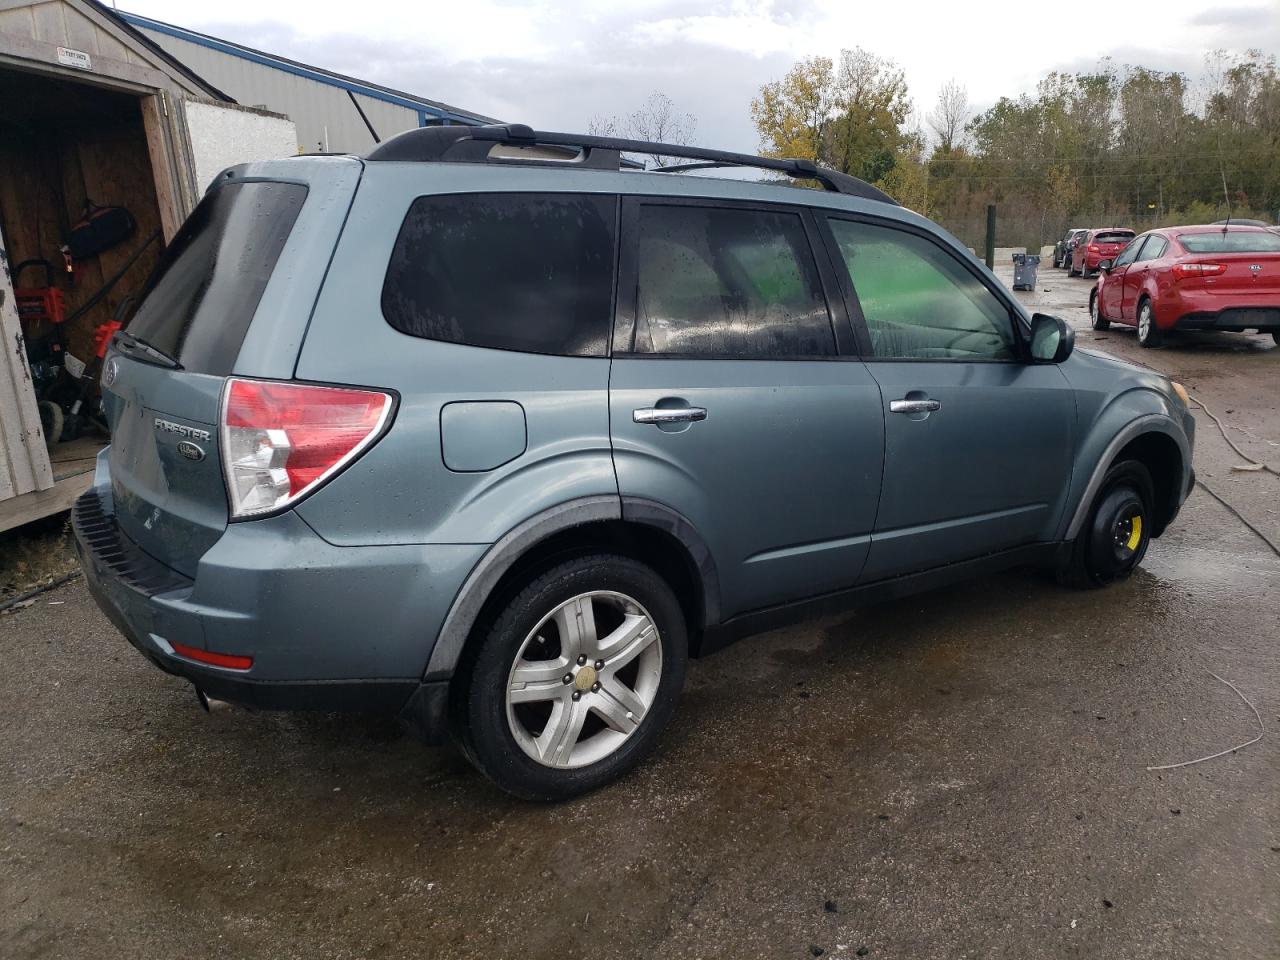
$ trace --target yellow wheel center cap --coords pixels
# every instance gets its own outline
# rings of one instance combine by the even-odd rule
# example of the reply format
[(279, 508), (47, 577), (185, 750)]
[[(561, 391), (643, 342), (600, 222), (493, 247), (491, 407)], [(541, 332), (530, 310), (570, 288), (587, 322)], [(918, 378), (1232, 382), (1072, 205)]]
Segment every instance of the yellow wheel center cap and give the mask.
[(1141, 541), (1142, 535), (1142, 517), (1136, 514), (1132, 519), (1130, 533), (1126, 546), (1130, 550), (1136, 550)]
[(574, 676), (574, 685), (577, 690), (582, 691), (587, 691), (597, 682), (597, 672), (593, 665), (588, 664), (581, 667)]

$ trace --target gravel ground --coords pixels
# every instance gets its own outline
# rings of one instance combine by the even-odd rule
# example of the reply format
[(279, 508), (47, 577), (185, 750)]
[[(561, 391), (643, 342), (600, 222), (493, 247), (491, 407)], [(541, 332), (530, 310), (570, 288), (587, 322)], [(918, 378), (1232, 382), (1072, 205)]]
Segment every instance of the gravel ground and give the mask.
[[(1280, 957), (1280, 910), (1280, 559), (1200, 489), (1132, 581), (1104, 592), (1068, 592), (1038, 573), (1017, 572), (753, 638), (694, 665), (677, 719), (652, 762), (617, 785), (563, 806), (531, 806), (499, 795), (450, 748), (425, 749), (382, 718), (199, 711), (189, 687), (150, 668), (112, 629), (75, 582), (0, 620), (0, 956), (27, 958), (762, 957)], [(1046, 269), (1038, 292), (1020, 297), (1077, 323), (1080, 342), (1171, 372), (1232, 426), (1233, 438), (1252, 455), (1280, 467), (1279, 352), (1264, 338), (1207, 334), (1143, 352), (1127, 329), (1094, 335), (1085, 315), (1089, 284)], [(1280, 479), (1229, 470), (1236, 458), (1201, 415), (1197, 473), (1274, 539), (1280, 536)], [(1268, 729), (1261, 743), (1205, 764), (1157, 773), (1146, 766), (1205, 755), (1256, 735), (1251, 710), (1207, 669), (1231, 681), (1257, 706)]]

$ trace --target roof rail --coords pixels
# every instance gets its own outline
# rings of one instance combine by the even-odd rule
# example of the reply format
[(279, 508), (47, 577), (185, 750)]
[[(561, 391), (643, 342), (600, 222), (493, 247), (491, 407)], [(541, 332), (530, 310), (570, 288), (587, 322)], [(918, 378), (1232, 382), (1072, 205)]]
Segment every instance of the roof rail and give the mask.
[[(441, 126), (412, 129), (387, 140), (365, 156), (368, 161), (544, 163), (550, 160), (569, 161), (571, 157), (557, 158), (552, 155), (557, 148), (576, 148), (572, 159), (575, 166), (617, 170), (634, 164), (621, 156), (625, 152), (689, 159), (696, 162), (657, 167), (655, 172), (670, 173), (723, 167), (750, 167), (783, 173), (793, 178), (817, 180), (829, 191), (898, 205), (888, 194), (858, 178), (801, 159), (777, 159), (683, 145), (566, 133), (535, 131), (522, 124), (496, 124), (479, 126)], [(529, 158), (523, 160), (517, 152), (491, 157), (491, 149), (498, 144), (529, 152)]]

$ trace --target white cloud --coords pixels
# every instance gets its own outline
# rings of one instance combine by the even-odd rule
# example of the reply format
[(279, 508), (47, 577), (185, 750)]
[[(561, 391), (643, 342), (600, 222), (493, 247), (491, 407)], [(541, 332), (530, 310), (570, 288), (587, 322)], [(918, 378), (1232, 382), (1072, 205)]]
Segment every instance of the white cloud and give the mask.
[(943, 82), (955, 77), (968, 87), (972, 104), (983, 108), (1002, 96), (1029, 92), (1048, 70), (1090, 68), (1105, 55), (1162, 69), (1196, 70), (1209, 48), (1280, 48), (1280, 17), (1272, 0), (1206, 10), (1202, 0), (1165, 0), (1154, 17), (1148, 4), (1115, 4), (1084, 14), (1065, 14), (1061, 5), (996, 3), (992, 0), (916, 0), (911, 4), (810, 0), (629, 0), (624, 4), (569, 0), (521, 3), (499, 0), (423, 4), (406, 0), (363, 0), (362, 4), (275, 0), (220, 0), (217, 6), (170, 0), (127, 0), (129, 10), (505, 119), (558, 129), (583, 129), (592, 115), (626, 113), (657, 88), (698, 118), (698, 140), (708, 145), (751, 150), (757, 145), (748, 104), (762, 83), (779, 77), (799, 57), (810, 54), (836, 55), (842, 47), (861, 46), (902, 66), (919, 107), (927, 111)]

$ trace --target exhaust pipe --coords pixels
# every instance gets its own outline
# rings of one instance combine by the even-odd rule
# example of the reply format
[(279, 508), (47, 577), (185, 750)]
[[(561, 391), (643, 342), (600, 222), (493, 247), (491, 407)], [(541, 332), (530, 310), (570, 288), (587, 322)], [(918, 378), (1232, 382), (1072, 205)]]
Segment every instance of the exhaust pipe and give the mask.
[(207, 713), (221, 712), (229, 709), (232, 705), (226, 701), (219, 700), (208, 697), (206, 693), (198, 686), (193, 684), (194, 689), (199, 703), (202, 709)]

